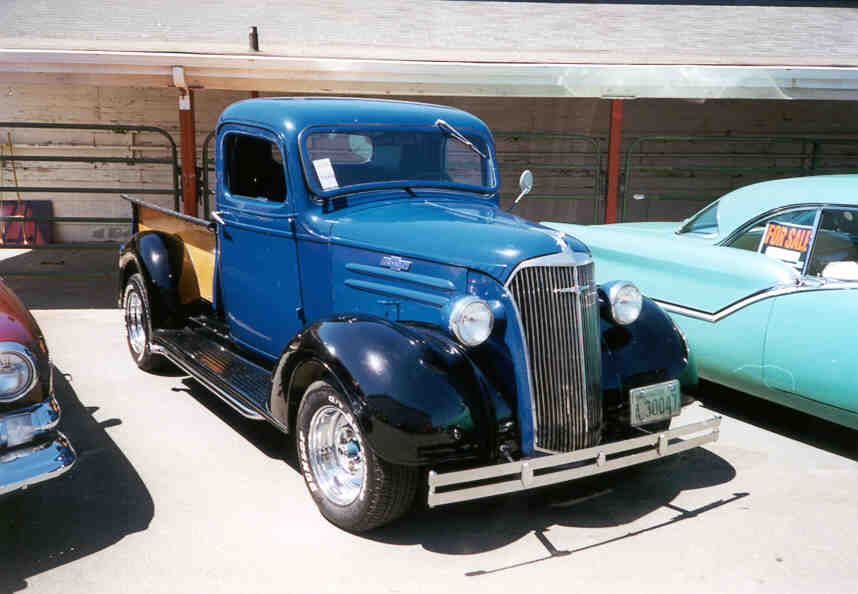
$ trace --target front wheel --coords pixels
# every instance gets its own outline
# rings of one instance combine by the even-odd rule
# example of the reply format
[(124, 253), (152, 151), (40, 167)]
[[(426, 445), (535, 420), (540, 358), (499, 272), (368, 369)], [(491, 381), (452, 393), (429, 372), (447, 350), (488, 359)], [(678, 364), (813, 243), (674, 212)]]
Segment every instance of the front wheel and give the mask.
[(365, 439), (357, 422), (343, 396), (328, 383), (320, 381), (311, 385), (304, 394), (296, 420), (297, 447), (302, 471), (308, 489), (323, 516), (338, 527), (353, 532), (366, 531), (390, 522), (403, 515), (410, 507), (416, 493), (419, 476), (418, 469), (388, 463), (377, 457)]
[(130, 354), (139, 368), (148, 371), (156, 370), (163, 365), (164, 359), (152, 353), (150, 348), (151, 328), (151, 311), (143, 278), (138, 272), (129, 277), (123, 295), (124, 312), (127, 342)]

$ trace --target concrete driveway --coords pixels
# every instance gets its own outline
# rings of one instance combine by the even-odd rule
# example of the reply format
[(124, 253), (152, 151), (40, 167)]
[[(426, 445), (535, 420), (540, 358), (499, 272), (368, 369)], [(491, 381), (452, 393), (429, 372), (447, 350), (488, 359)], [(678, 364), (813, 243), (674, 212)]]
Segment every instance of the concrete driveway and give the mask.
[(855, 539), (858, 530), (858, 433), (706, 384), (701, 403), (685, 411), (680, 421), (692, 421), (715, 413), (724, 414), (720, 442), (671, 458), (552, 489), (428, 510), (418, 508), (401, 522), (366, 535), (351, 535), (332, 526), (318, 514), (297, 471), (292, 441), (271, 427), (239, 417), (196, 382), (177, 372), (153, 375), (137, 370), (126, 351), (121, 313), (113, 307), (113, 280), (107, 277), (48, 279), (23, 277), (7, 280), (30, 305), (46, 336), (56, 368), (56, 390), (64, 410), (64, 429), (79, 451), (80, 463), (74, 473), (0, 503), (0, 590), (44, 593), (240, 592), (854, 592), (858, 578)]

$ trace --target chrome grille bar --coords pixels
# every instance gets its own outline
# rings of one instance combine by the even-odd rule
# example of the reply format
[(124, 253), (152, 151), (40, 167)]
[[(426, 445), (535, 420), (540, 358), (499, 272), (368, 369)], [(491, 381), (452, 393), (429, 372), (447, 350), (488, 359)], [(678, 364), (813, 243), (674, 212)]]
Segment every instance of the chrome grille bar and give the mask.
[(602, 421), (601, 390), (601, 349), (596, 291), (592, 260), (576, 266), (570, 262), (561, 264), (539, 265), (540, 258), (521, 266), (513, 273), (507, 287), (517, 307), (528, 356), (534, 420), (535, 446), (539, 451), (564, 452), (591, 446), (599, 443)]

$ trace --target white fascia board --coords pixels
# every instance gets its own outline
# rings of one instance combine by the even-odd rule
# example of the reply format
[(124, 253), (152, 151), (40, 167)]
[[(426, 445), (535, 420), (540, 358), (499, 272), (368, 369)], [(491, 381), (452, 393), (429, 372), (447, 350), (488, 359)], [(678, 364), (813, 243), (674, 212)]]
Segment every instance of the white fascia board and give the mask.
[(501, 63), (293, 58), (276, 56), (135, 52), (27, 50), (0, 50), (0, 82), (32, 82), (165, 87), (172, 86), (172, 66), (183, 66), (188, 86), (195, 88), (272, 91), (286, 93), (548, 97), (715, 99), (801, 99), (858, 100), (858, 68), (853, 67), (727, 66)]

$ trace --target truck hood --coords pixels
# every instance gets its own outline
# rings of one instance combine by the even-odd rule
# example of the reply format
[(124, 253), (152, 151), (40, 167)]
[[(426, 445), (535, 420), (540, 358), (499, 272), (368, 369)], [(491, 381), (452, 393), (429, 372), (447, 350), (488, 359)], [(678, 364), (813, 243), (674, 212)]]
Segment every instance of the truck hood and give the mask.
[[(538, 256), (560, 252), (562, 248), (562, 234), (507, 213), (490, 204), (483, 205), (468, 201), (460, 203), (447, 200), (414, 199), (400, 200), (377, 203), (349, 212), (334, 223), (331, 232), (331, 241), (379, 251), (387, 254), (427, 260), (479, 270), (503, 282), (519, 262)], [(566, 236), (565, 242), (573, 251), (588, 253), (587, 247), (576, 240)]]

